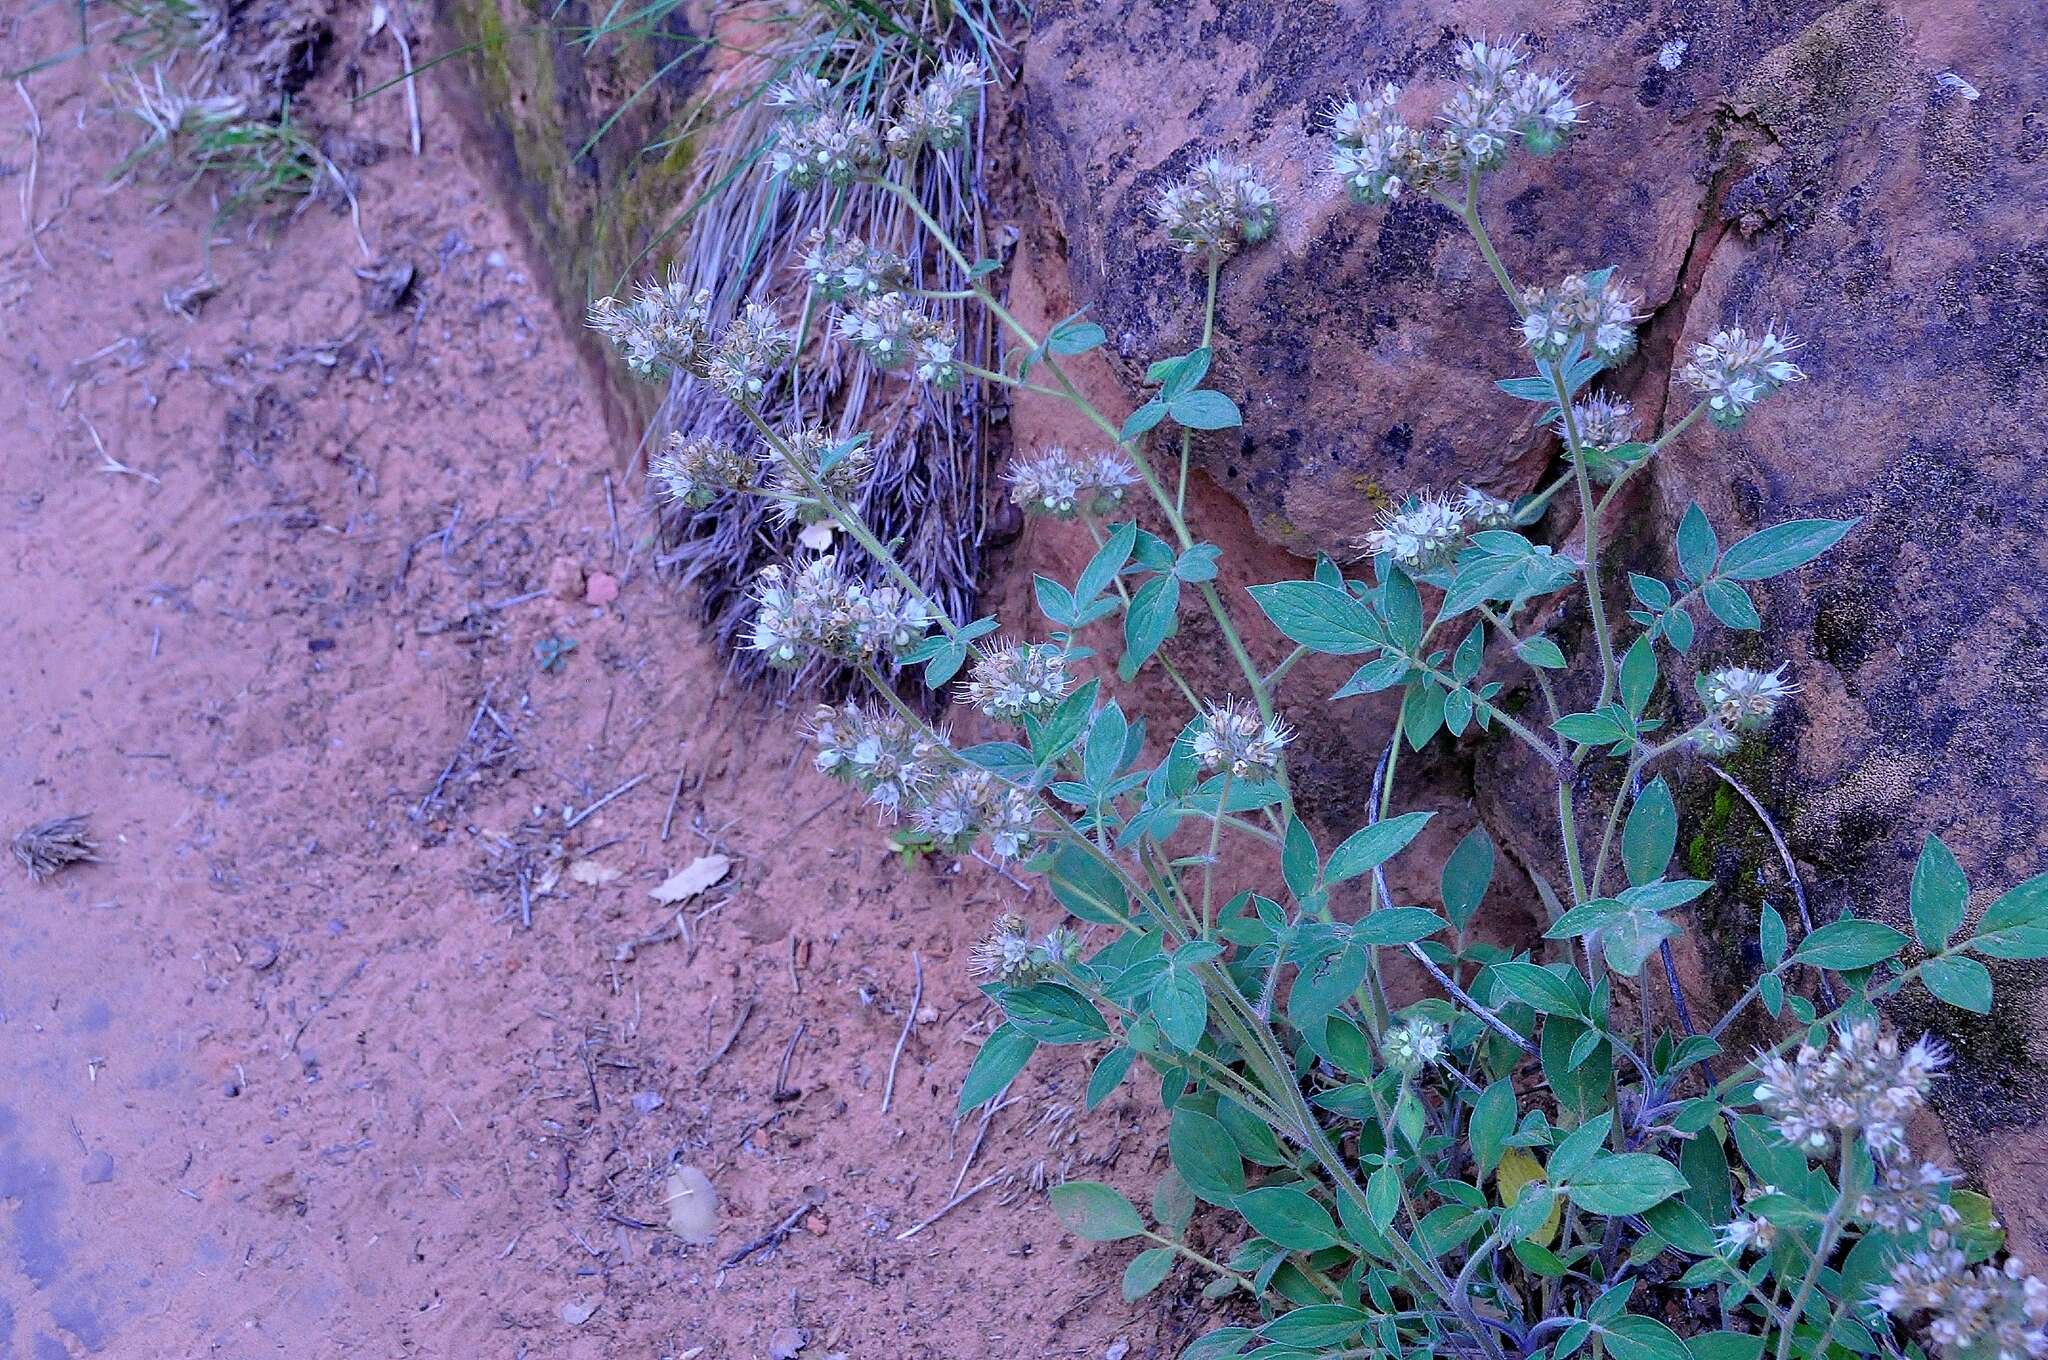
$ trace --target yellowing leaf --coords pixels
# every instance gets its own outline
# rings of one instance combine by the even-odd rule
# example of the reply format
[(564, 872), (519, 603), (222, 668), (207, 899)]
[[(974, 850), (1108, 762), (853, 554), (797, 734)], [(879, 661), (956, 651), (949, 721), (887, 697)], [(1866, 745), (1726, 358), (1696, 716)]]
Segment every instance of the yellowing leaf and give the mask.
[(730, 857), (722, 854), (711, 854), (698, 858), (650, 891), (650, 896), (664, 905), (673, 905), (694, 897), (720, 882), (727, 874), (731, 865)]
[[(1496, 1185), (1503, 1205), (1511, 1207), (1517, 1203), (1523, 1190), (1529, 1185), (1546, 1179), (1545, 1167), (1530, 1153), (1523, 1148), (1510, 1148), (1503, 1153), (1496, 1175)], [(1556, 1237), (1561, 1221), (1561, 1201), (1554, 1201), (1550, 1213), (1541, 1226), (1525, 1239), (1539, 1245), (1546, 1245)]]
[(568, 866), (568, 876), (573, 882), (593, 886), (600, 886), (614, 881), (622, 876), (622, 871), (602, 864), (592, 859), (582, 858), (574, 861)]

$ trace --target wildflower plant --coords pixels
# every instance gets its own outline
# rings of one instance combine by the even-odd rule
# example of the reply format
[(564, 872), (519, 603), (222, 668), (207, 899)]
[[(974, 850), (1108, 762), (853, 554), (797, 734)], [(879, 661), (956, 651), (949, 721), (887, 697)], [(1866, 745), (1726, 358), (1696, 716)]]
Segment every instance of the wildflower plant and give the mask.
[[(1909, 1130), (1947, 1060), (1938, 1042), (1892, 1033), (1880, 1006), (1915, 989), (1976, 1015), (1992, 1008), (1991, 960), (2048, 958), (2048, 875), (2013, 887), (1966, 928), (1969, 886), (1952, 854), (1930, 837), (1906, 894), (1913, 935), (1860, 915), (1812, 922), (1788, 855), (1795, 917), (1761, 906), (1755, 978), (1711, 1021), (1681, 987), (1670, 943), (1717, 886), (1673, 867), (1682, 820), (1666, 774), (1748, 748), (1799, 694), (1786, 670), (1699, 663), (1713, 637), (1761, 626), (1753, 586), (1811, 563), (1855, 526), (1826, 518), (1774, 524), (1726, 545), (1697, 504), (1675, 526), (1672, 579), (1630, 574), (1631, 607), (1613, 608), (1605, 552), (1621, 486), (1701, 421), (1730, 426), (1802, 376), (1779, 329), (1730, 326), (1696, 348), (1681, 377), (1698, 399), (1661, 432), (1589, 384), (1633, 349), (1640, 302), (1603, 267), (1528, 288), (1512, 278), (1481, 218), (1485, 178), (1517, 149), (1549, 153), (1579, 122), (1568, 76), (1531, 70), (1522, 42), (1468, 41), (1437, 126), (1411, 126), (1395, 89), (1340, 107), (1332, 124), (1334, 175), (1362, 203), (1426, 195), (1466, 226), (1537, 371), (1498, 384), (1556, 419), (1567, 468), (1554, 483), (1511, 504), (1478, 488), (1418, 488), (1361, 537), (1359, 560), (1248, 589), (1250, 601), (1294, 647), (1271, 668), (1256, 662), (1184, 508), (1191, 432), (1237, 426), (1238, 407), (1209, 377), (1219, 270), (1274, 232), (1282, 207), (1249, 169), (1211, 159), (1157, 199), (1160, 227), (1207, 279), (1199, 345), (1150, 365), (1151, 394), (1121, 421), (1085, 398), (1064, 365), (1107, 339), (1080, 315), (1037, 333), (1005, 308), (990, 277), (926, 212), (903, 178), (919, 156), (956, 154), (947, 119), (963, 75), (916, 94), (885, 136), (896, 156), (774, 162), (791, 186), (853, 175), (899, 198), (968, 296), (1014, 339), (1006, 361), (980, 378), (1069, 401), (1101, 434), (1099, 451), (1026, 454), (1008, 476), (1026, 511), (1086, 523), (1099, 548), (1074, 582), (1034, 581), (1042, 633), (948, 617), (862, 519), (824, 451), (775, 431), (742, 381), (721, 384), (770, 450), (759, 490), (833, 522), (887, 570), (887, 586), (858, 586), (825, 557), (762, 573), (751, 645), (780, 665), (822, 654), (860, 669), (874, 698), (820, 709), (810, 724), (820, 772), (851, 782), (931, 852), (984, 852), (1044, 877), (1064, 919), (1036, 924), (1012, 909), (973, 952), (972, 974), (1002, 1016), (965, 1077), (962, 1112), (994, 1100), (1042, 1046), (1090, 1050), (1089, 1108), (1144, 1071), (1169, 1111), (1168, 1163), (1148, 1214), (1108, 1185), (1073, 1181), (1050, 1190), (1059, 1221), (1084, 1239), (1142, 1243), (1123, 1277), (1126, 1298), (1141, 1298), (1185, 1262), (1234, 1303), (1188, 1357), (1453, 1356), (1492, 1360), (1788, 1360), (1794, 1353), (2011, 1360), (2048, 1355), (2048, 1288), (2005, 1250), (1987, 1201), (1911, 1150)], [(1519, 745), (1554, 779), (1555, 859), (1528, 866), (1548, 924), (1533, 948), (1475, 941), (1496, 854), (1484, 830), (1470, 832), (1442, 864), (1436, 902), (1397, 901), (1384, 871), (1434, 816), (1392, 805), (1401, 753), (1472, 732)], [(1286, 682), (1308, 653), (1352, 658), (1358, 669), (1326, 702), (1399, 694), (1362, 827), (1327, 849), (1296, 814), (1287, 765), (1294, 733), (1282, 711), (1320, 701)], [(1167, 647), (1190, 608), (1207, 614), (1239, 671), (1236, 695), (1196, 695)], [(993, 739), (962, 746), (901, 697), (897, 684), (917, 672), (997, 728)], [(1190, 703), (1179, 730), (1152, 733), (1111, 695), (1152, 668)], [(744, 350), (754, 370), (790, 361), (772, 318), (745, 318), (707, 353)], [(1588, 626), (1579, 672), (1538, 623), (1560, 594), (1583, 598)], [(802, 137), (836, 125), (832, 89), (802, 84), (778, 96)], [(1525, 532), (1557, 495), (1577, 501), (1579, 546), (1567, 554)], [(857, 322), (839, 334), (883, 369), (932, 382)], [(1430, 978), (1429, 995), (1398, 1006), (1387, 981), (1396, 957)], [(916, 295), (833, 285), (855, 316), (883, 297), (914, 313)], [(1097, 623), (1121, 633), (1115, 656), (1077, 641)], [(1221, 866), (1262, 885), (1224, 897)], [(1665, 676), (1697, 668), (1690, 693)]]

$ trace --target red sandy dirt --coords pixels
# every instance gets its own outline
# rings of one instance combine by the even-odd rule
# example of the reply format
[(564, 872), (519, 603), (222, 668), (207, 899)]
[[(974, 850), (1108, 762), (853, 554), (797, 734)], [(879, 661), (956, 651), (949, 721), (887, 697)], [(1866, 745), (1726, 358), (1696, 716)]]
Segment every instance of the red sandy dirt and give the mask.
[[(156, 213), (149, 187), (106, 188), (130, 141), (91, 56), (34, 73), (33, 244), (13, 210), (32, 158), (26, 111), (0, 137), (8, 193), (0, 243), (0, 512), (6, 524), (0, 687), (14, 737), (0, 757), (5, 829), (88, 810), (104, 857), (33, 887), (8, 864), (0, 924), (0, 1360), (180, 1356), (758, 1357), (1170, 1354), (1207, 1323), (1186, 1270), (1140, 1310), (1115, 1295), (1126, 1247), (1086, 1248), (1060, 1232), (1033, 1186), (1068, 1172), (1146, 1189), (1157, 1170), (1137, 1088), (1080, 1118), (1082, 1056), (1037, 1061), (987, 1128), (951, 1120), (959, 1078), (992, 1018), (962, 969), (968, 943), (1019, 891), (981, 867), (901, 866), (866, 813), (808, 770), (795, 719), (727, 691), (674, 591), (648, 570), (647, 519), (565, 333), (431, 87), (423, 90), (427, 154), (411, 158), (396, 94), (342, 113), (347, 136), (388, 149), (361, 177), (365, 262), (347, 218), (317, 206), (275, 235), (220, 229), (197, 192)], [(667, 1173), (685, 1164), (707, 1172), (719, 1198), (717, 1241), (693, 1246), (667, 1231)], [(648, 891), (713, 851), (733, 857), (728, 877), (674, 912)], [(68, 11), (50, 6), (0, 23), (0, 50), (61, 47)], [(206, 270), (223, 286), (193, 321), (169, 313), (161, 297)], [(355, 271), (396, 261), (418, 272), (395, 311)], [(390, 47), (365, 48), (352, 22), (337, 46), (383, 80)], [(990, 1177), (988, 1188), (907, 1241), (901, 1234)], [(534, 648), (552, 637), (577, 646), (548, 671)], [(905, 1035), (889, 1112), (880, 1110), (898, 1038)]]

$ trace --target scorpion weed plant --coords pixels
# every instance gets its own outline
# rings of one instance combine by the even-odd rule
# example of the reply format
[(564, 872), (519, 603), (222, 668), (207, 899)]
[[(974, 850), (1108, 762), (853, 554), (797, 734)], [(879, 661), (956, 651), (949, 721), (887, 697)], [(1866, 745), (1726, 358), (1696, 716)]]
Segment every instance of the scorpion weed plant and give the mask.
[[(826, 656), (865, 675), (875, 697), (819, 708), (810, 725), (819, 772), (858, 786), (920, 853), (984, 852), (1044, 876), (1069, 921), (1004, 914), (972, 956), (972, 973), (1003, 1016), (966, 1075), (962, 1111), (992, 1100), (1044, 1045), (1091, 1049), (1090, 1108), (1142, 1069), (1170, 1112), (1167, 1169), (1145, 1212), (1107, 1184), (1070, 1181), (1049, 1192), (1058, 1220), (1086, 1240), (1138, 1242), (1122, 1290), (1135, 1301), (1186, 1262), (1237, 1303), (1187, 1356), (1714, 1360), (1866, 1355), (2015, 1360), (2048, 1355), (2048, 1288), (2005, 1250), (1988, 1202), (1909, 1149), (1907, 1129), (1945, 1061), (1940, 1045), (1889, 1033), (1879, 1007), (1913, 986), (1977, 1015), (1992, 1008), (1991, 960), (2048, 958), (2048, 875), (2012, 888), (1965, 930), (1969, 886), (1949, 850), (1930, 837), (1907, 892), (1914, 936), (1853, 915), (1820, 925), (1764, 905), (1755, 929), (1762, 968), (1725, 1014), (1696, 1022), (1671, 956), (1689, 906), (1717, 888), (1673, 868), (1680, 817), (1661, 765), (1735, 753), (1797, 698), (1786, 668), (1702, 667), (1691, 695), (1660, 692), (1664, 670), (1692, 666), (1704, 629), (1757, 630), (1755, 585), (1811, 563), (1854, 526), (1821, 518), (1776, 524), (1725, 545), (1697, 504), (1675, 526), (1676, 579), (1631, 578), (1635, 608), (1611, 609), (1602, 554), (1619, 488), (1700, 420), (1731, 427), (1803, 375), (1778, 328), (1729, 325), (1695, 346), (1679, 376), (1697, 399), (1662, 432), (1590, 385), (1635, 346), (1640, 296), (1607, 267), (1529, 286), (1514, 279), (1481, 220), (1486, 177), (1514, 153), (1549, 154), (1578, 124), (1568, 76), (1532, 69), (1519, 41), (1465, 43), (1459, 85), (1431, 124), (1409, 124), (1397, 89), (1345, 103), (1331, 117), (1333, 175), (1362, 205), (1420, 195), (1459, 218), (1487, 263), (1535, 372), (1498, 385), (1552, 413), (1570, 466), (1554, 484), (1512, 505), (1472, 488), (1420, 488), (1362, 536), (1361, 580), (1325, 558), (1310, 577), (1250, 587), (1249, 598), (1295, 649), (1271, 671), (1254, 663), (1183, 507), (1189, 432), (1238, 425), (1238, 404), (1207, 378), (1219, 269), (1272, 233), (1280, 205), (1250, 169), (1214, 158), (1156, 200), (1158, 224), (1207, 281), (1200, 344), (1150, 366), (1151, 394), (1121, 421), (1088, 401), (1064, 366), (1106, 340), (1079, 316), (1035, 334), (907, 186), (918, 157), (953, 155), (971, 74), (948, 65), (886, 120), (846, 114), (829, 86), (792, 82), (773, 170), (788, 185), (873, 185), (920, 222), (953, 276), (942, 288), (912, 288), (894, 256), (827, 233), (805, 265), (844, 342), (913, 382), (943, 386), (961, 366), (922, 309), (931, 296), (971, 300), (1014, 341), (987, 381), (1065, 398), (1101, 432), (1102, 448), (1022, 458), (1006, 479), (1025, 511), (1089, 523), (1100, 547), (1073, 584), (1036, 580), (1043, 632), (948, 616), (848, 503), (858, 449), (757, 409), (757, 380), (790, 357), (772, 317), (745, 315), (714, 339), (694, 298), (657, 287), (596, 317), (639, 367), (711, 374), (765, 449), (757, 462), (720, 443), (680, 441), (653, 468), (674, 498), (740, 488), (778, 504), (783, 527), (827, 517), (886, 569), (886, 584), (862, 585), (824, 555), (762, 571), (749, 644), (776, 666)], [(1557, 863), (1534, 872), (1551, 920), (1536, 948), (1512, 952), (1472, 940), (1496, 864), (1484, 830), (1469, 833), (1442, 865), (1439, 907), (1394, 900), (1383, 871), (1433, 815), (1391, 806), (1399, 753), (1476, 727), (1524, 745), (1554, 777)], [(1293, 811), (1281, 704), (1317, 703), (1282, 684), (1306, 652), (1360, 662), (1329, 703), (1384, 691), (1402, 695), (1364, 826), (1326, 851)], [(1241, 671), (1239, 694), (1196, 695), (1167, 648), (1186, 608), (1209, 612)], [(1583, 593), (1592, 637), (1582, 712), (1560, 705), (1566, 652), (1530, 623), (1559, 592)], [(910, 668), (1013, 735), (964, 747), (898, 696), (895, 680)], [(1159, 667), (1190, 702), (1185, 726), (1158, 742), (1110, 694)], [(1577, 498), (1583, 555), (1555, 552), (1520, 533), (1554, 495)], [(1391, 955), (1419, 963), (1437, 993), (1397, 1009), (1384, 980)], [(1271, 866), (1265, 889), (1220, 899), (1223, 857)], [(1120, 619), (1120, 656), (1081, 646), (1080, 629)], [(1760, 1052), (1723, 1050), (1736, 1021), (1774, 1036)], [(1349, 923), (1331, 909), (1346, 884), (1369, 905)], [(1130, 516), (1140, 488), (1165, 536)]]

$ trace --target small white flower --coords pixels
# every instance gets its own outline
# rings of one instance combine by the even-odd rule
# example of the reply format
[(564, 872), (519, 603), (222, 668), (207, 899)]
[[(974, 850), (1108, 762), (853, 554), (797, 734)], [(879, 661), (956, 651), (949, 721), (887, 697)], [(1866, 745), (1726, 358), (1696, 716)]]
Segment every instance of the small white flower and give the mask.
[(1702, 698), (1722, 725), (1736, 731), (1756, 731), (1767, 725), (1782, 703), (1797, 691), (1799, 687), (1784, 678), (1785, 665), (1768, 672), (1742, 667), (1723, 667), (1706, 677), (1701, 688)]
[(1255, 708), (1241, 701), (1233, 700), (1211, 705), (1196, 727), (1190, 748), (1203, 772), (1227, 771), (1233, 779), (1266, 781), (1274, 777), (1279, 768), (1283, 750), (1293, 737), (1293, 732), (1283, 721), (1263, 719)]
[(1465, 521), (1458, 509), (1434, 494), (1424, 494), (1406, 505), (1386, 510), (1375, 527), (1359, 545), (1375, 556), (1386, 554), (1407, 573), (1420, 574), (1452, 563), (1468, 538)]
[(1694, 344), (1690, 358), (1680, 371), (1681, 381), (1705, 396), (1709, 418), (1724, 426), (1738, 426), (1755, 404), (1786, 385), (1803, 380), (1806, 375), (1790, 357), (1800, 346), (1797, 340), (1780, 336), (1772, 326), (1755, 335), (1739, 325), (1715, 331), (1706, 341)]

